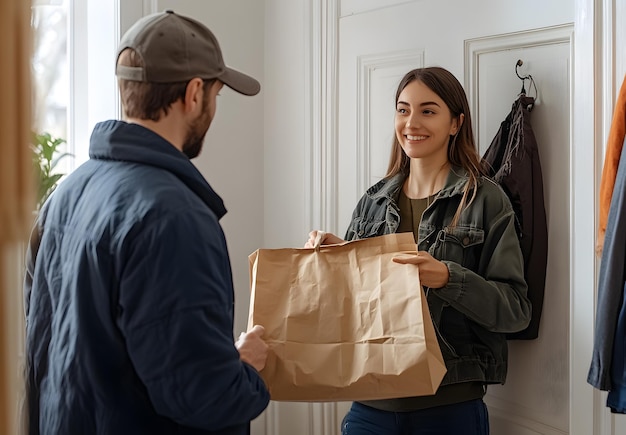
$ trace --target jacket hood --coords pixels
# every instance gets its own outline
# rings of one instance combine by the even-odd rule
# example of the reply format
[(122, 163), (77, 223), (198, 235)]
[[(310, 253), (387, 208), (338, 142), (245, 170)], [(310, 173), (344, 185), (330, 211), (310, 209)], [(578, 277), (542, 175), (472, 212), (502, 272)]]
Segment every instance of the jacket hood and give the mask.
[(89, 155), (91, 159), (124, 161), (157, 167), (171, 172), (196, 194), (219, 218), (223, 217), (227, 211), (221, 198), (212, 188), (186, 155), (180, 151), (158, 134), (140, 125), (127, 123), (123, 121), (110, 120), (96, 124), (91, 136)]

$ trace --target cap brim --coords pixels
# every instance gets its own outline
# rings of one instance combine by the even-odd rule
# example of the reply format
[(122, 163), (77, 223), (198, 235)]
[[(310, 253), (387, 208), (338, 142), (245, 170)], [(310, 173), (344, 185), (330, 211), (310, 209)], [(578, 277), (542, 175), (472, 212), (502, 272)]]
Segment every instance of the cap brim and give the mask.
[(260, 83), (252, 77), (230, 68), (226, 67), (225, 71), (218, 79), (235, 91), (245, 95), (252, 96), (258, 94), (260, 90)]

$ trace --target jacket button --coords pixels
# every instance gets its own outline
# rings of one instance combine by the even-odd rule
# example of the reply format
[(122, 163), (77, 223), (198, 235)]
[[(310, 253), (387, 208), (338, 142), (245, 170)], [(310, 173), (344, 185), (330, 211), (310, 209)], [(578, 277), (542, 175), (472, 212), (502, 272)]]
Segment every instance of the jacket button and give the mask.
[(465, 237), (463, 240), (463, 244), (464, 246), (468, 246), (470, 242), (469, 237)]

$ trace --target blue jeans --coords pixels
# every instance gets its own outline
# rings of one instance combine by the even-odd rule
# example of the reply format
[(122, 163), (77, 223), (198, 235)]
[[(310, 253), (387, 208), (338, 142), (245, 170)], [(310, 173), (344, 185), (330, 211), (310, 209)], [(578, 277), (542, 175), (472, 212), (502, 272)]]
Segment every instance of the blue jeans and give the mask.
[(408, 412), (392, 412), (375, 409), (356, 402), (352, 404), (351, 408), (344, 418), (341, 427), (342, 435), (489, 435), (489, 425), (487, 407), (481, 398), (464, 402)]

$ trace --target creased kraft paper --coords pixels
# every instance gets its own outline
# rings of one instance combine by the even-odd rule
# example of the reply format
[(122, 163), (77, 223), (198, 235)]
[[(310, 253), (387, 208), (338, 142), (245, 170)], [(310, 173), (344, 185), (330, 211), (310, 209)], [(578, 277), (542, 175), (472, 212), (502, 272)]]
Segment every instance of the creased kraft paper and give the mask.
[(446, 371), (420, 281), (417, 266), (392, 263), (392, 257), (416, 250), (412, 233), (400, 233), (315, 248), (260, 249), (249, 255), (251, 292), (249, 329), (257, 323), (265, 327), (264, 339), (269, 345), (268, 361), (261, 374), (269, 389), (273, 401), (332, 401), (382, 399), (435, 394)]

